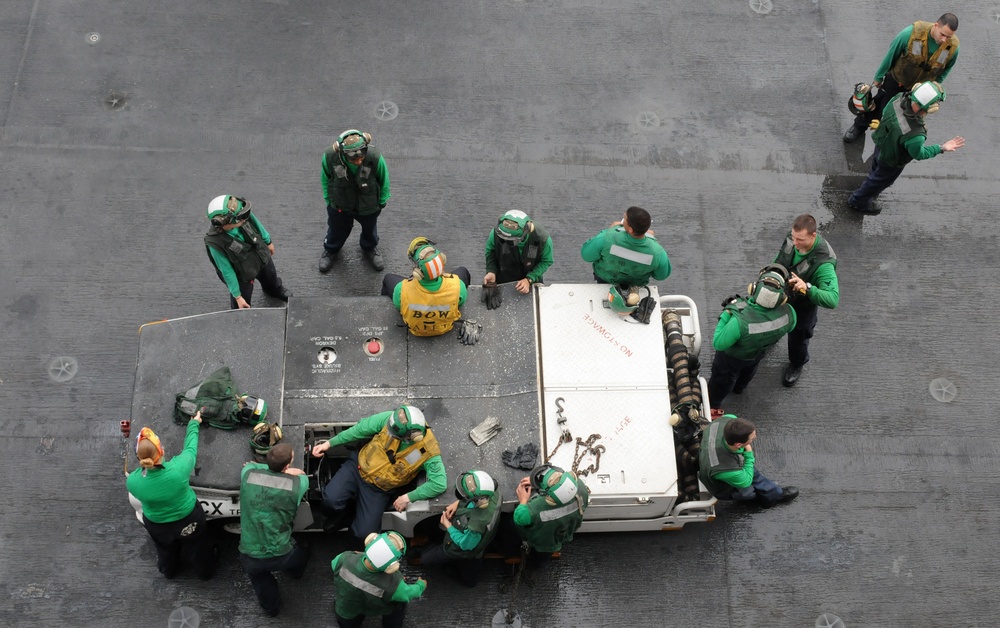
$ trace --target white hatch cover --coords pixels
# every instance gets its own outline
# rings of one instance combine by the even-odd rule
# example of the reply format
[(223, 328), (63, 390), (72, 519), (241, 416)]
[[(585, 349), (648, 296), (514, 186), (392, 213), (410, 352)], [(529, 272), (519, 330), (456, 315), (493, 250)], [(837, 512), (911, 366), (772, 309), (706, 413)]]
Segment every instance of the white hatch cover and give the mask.
[[(561, 444), (550, 463), (572, 469), (577, 452), (576, 439), (593, 440), (593, 447), (605, 446), (599, 458), (599, 469), (586, 477), (587, 486), (597, 495), (613, 496), (676, 495), (676, 469), (672, 429), (669, 425), (670, 404), (662, 327), (659, 308), (655, 310), (648, 325), (626, 321), (603, 305), (607, 297), (607, 286), (598, 284), (565, 284), (540, 287), (537, 300), (542, 393), (543, 452), (547, 457), (558, 445), (562, 430), (558, 421), (560, 405), (573, 441)], [(596, 461), (596, 453), (590, 452), (580, 458), (577, 467), (581, 472)], [(653, 287), (653, 299), (659, 298)]]

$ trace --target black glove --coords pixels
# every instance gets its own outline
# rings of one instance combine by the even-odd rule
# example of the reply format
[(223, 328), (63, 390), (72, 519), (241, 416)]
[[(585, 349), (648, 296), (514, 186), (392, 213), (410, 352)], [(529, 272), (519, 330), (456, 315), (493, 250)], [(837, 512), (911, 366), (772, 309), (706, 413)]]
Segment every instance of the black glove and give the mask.
[(458, 321), (457, 326), (457, 332), (459, 341), (466, 345), (475, 345), (478, 341), (480, 337), (482, 328), (476, 321), (472, 319)]
[(498, 308), (502, 303), (502, 296), (501, 289), (493, 282), (483, 284), (482, 301), (486, 303), (488, 310), (493, 310)]
[(656, 301), (650, 296), (642, 298), (635, 311), (630, 314), (634, 319), (644, 324), (649, 324), (651, 317), (656, 305)]
[(730, 304), (735, 302), (741, 298), (739, 294), (734, 294), (727, 297), (720, 305), (724, 308)]
[(505, 465), (517, 469), (527, 470), (529, 471), (535, 468), (538, 455), (538, 447), (532, 443), (528, 443), (519, 447), (515, 452), (506, 449), (502, 454), (502, 460)]
[(379, 210), (385, 209), (386, 205), (385, 203), (380, 203), (378, 206)]

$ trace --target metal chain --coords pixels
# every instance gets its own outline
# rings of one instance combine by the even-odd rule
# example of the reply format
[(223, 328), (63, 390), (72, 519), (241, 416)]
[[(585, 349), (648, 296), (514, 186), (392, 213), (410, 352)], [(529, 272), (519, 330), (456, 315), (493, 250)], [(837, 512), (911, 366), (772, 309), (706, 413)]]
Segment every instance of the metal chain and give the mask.
[[(598, 471), (600, 463), (601, 454), (607, 450), (603, 444), (593, 445), (603, 437), (596, 433), (590, 435), (586, 441), (578, 437), (576, 440), (576, 449), (574, 454), (573, 471), (578, 477), (583, 477)], [(594, 460), (586, 469), (580, 470), (579, 466), (583, 459), (588, 454), (593, 454)]]

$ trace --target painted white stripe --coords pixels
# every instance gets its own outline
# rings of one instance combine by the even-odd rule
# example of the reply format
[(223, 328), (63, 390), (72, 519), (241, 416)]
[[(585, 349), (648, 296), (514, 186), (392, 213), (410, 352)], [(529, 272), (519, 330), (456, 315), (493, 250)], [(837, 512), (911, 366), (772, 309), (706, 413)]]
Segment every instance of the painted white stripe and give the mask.
[(618, 245), (612, 245), (609, 252), (613, 256), (629, 260), (633, 262), (648, 265), (652, 264), (653, 258), (652, 254), (641, 253)]

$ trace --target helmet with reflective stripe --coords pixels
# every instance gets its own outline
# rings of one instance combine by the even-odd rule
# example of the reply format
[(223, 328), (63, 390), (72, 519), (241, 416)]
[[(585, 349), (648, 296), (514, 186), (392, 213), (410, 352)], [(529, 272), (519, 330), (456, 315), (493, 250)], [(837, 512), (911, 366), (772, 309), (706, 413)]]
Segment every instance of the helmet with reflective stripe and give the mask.
[(476, 501), (490, 498), (496, 491), (497, 487), (497, 483), (489, 474), (484, 471), (478, 470), (471, 470), (461, 474), (456, 480), (455, 487), (455, 494), (457, 499), (464, 501)]
[(507, 212), (499, 218), (495, 233), (500, 239), (508, 241), (518, 242), (522, 241), (530, 232), (530, 217), (522, 211), (518, 210), (513, 210)]
[(609, 305), (611, 310), (622, 315), (628, 315), (635, 311), (641, 299), (636, 288), (628, 286), (623, 286), (611, 285), (609, 289), (608, 298)]
[(237, 223), (247, 219), (250, 213), (250, 203), (243, 198), (230, 195), (222, 195), (214, 198), (210, 203), (207, 209), (206, 216), (211, 220), (214, 225), (220, 226)]
[(368, 133), (363, 133), (355, 129), (350, 129), (339, 135), (334, 146), (336, 150), (349, 159), (366, 156), (371, 140), (371, 135)]
[(408, 255), (415, 266), (414, 276), (418, 279), (431, 280), (436, 279), (443, 274), (447, 256), (436, 248), (435, 243), (425, 237), (421, 236), (412, 240), (408, 248)]
[(772, 309), (781, 305), (787, 301), (786, 287), (788, 272), (786, 268), (778, 264), (772, 264), (765, 267), (760, 271), (757, 281), (747, 286), (751, 301), (764, 308)]
[(911, 101), (917, 103), (918, 107), (928, 113), (936, 113), (939, 109), (939, 103), (945, 101), (945, 93), (940, 83), (932, 81), (928, 81), (915, 84), (908, 95)]
[(529, 476), (531, 483), (536, 489), (538, 493), (546, 498), (553, 505), (564, 505), (576, 498), (578, 491), (577, 479), (573, 473), (563, 471), (561, 468), (551, 465), (543, 465), (534, 469)]
[(400, 440), (405, 440), (413, 442), (417, 442), (422, 439), (427, 429), (425, 417), (421, 410), (411, 405), (404, 404), (395, 410), (390, 416), (387, 422), (387, 429), (390, 435)]
[(406, 550), (406, 541), (398, 532), (388, 531), (380, 534), (372, 533), (366, 537), (365, 542), (364, 556), (366, 565), (370, 570), (391, 574), (396, 572), (399, 568), (399, 562)]

